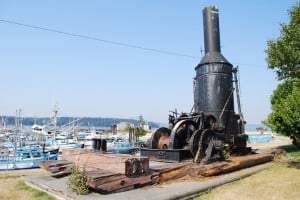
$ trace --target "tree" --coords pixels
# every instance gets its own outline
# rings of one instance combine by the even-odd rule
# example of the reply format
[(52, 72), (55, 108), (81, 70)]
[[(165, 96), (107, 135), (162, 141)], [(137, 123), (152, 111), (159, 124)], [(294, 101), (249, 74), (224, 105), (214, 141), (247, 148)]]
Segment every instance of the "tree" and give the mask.
[(139, 127), (143, 127), (145, 125), (145, 121), (142, 115), (141, 114), (138, 118), (138, 125)]
[(268, 63), (268, 68), (272, 69), (276, 72), (278, 81), (279, 80), (283, 82), (278, 85), (277, 89), (273, 91), (273, 95), (271, 97), (271, 102), (272, 112), (264, 123), (270, 127), (274, 131), (290, 137), (296, 145), (300, 146), (300, 69), (300, 3), (299, 3), (289, 11), (290, 20), (290, 24), (281, 24), (281, 35), (278, 39), (267, 41), (268, 49), (266, 50), (267, 56), (266, 60)]
[(300, 100), (299, 102), (300, 96), (300, 82), (296, 81), (292, 82), (287, 81), (277, 86), (279, 87), (274, 91), (271, 98), (272, 112), (268, 117), (268, 119), (264, 122), (274, 131), (290, 137), (295, 145), (300, 146)]
[(275, 40), (271, 40), (267, 42), (268, 48), (266, 51), (267, 55), (266, 61), (268, 62), (268, 67), (276, 72), (278, 80), (294, 80), (300, 78), (300, 3), (299, 3), (289, 11), (290, 20), (290, 24), (281, 24), (281, 36)]
[(146, 130), (144, 129), (145, 121), (142, 115), (141, 114), (138, 118), (138, 130), (137, 128), (138, 132), (139, 137), (140, 136), (144, 136), (146, 134)]

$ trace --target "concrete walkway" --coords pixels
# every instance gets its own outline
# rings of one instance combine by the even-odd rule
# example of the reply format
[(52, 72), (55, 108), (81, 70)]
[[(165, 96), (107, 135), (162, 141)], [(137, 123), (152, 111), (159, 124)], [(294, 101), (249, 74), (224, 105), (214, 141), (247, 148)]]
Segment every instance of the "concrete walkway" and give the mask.
[(246, 177), (270, 167), (273, 163), (266, 163), (234, 172), (226, 174), (211, 178), (208, 180), (174, 182), (166, 184), (167, 183), (151, 186), (141, 188), (123, 192), (104, 195), (97, 193), (92, 192), (88, 195), (77, 195), (71, 191), (68, 187), (68, 177), (60, 178), (54, 178), (49, 175), (30, 176), (24, 177), (25, 182), (30, 185), (37, 188), (45, 191), (52, 195), (56, 196), (57, 199), (76, 200), (96, 200), (94, 199), (109, 200), (115, 199), (124, 200), (132, 199), (143, 200), (160, 200), (183, 199), (193, 196), (206, 191), (206, 190), (240, 179)]

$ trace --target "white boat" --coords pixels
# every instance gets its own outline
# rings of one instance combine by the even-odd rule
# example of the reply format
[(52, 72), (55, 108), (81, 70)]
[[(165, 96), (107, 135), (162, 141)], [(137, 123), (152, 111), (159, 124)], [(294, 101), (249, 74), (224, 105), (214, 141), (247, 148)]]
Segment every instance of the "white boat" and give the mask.
[(43, 126), (36, 124), (35, 123), (32, 127), (32, 133), (36, 134), (45, 135), (50, 135), (52, 133), (48, 128), (47, 126)]
[(60, 152), (61, 151), (65, 149), (68, 149), (75, 148), (79, 147), (77, 140), (72, 137), (59, 135), (55, 137), (55, 140), (52, 138), (47, 139), (45, 142), (45, 148), (48, 149), (55, 148), (59, 148)]
[(93, 128), (93, 129), (82, 130), (77, 133), (77, 136), (76, 134), (78, 144), (79, 144), (85, 147), (86, 148), (91, 148), (93, 142), (93, 138), (99, 138), (104, 137), (103, 132), (103, 130), (98, 130)]

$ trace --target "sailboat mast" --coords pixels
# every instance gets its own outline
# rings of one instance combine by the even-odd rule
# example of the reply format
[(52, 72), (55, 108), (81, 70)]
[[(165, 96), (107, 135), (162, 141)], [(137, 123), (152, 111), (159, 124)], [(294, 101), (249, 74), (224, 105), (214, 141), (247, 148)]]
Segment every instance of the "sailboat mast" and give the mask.
[(55, 104), (53, 111), (53, 121), (54, 129), (53, 138), (55, 142), (56, 138), (56, 134), (57, 130), (56, 132), (57, 128), (57, 115), (58, 109), (56, 105)]

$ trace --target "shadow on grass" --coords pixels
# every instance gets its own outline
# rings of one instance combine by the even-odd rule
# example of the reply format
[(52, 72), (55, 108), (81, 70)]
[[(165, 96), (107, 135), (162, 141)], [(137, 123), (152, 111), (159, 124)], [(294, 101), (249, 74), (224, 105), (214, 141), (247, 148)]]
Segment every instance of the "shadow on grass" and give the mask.
[(289, 167), (296, 168), (296, 169), (300, 169), (300, 161), (299, 160), (297, 161), (292, 161), (289, 163)]
[(300, 169), (300, 148), (294, 145), (283, 145), (285, 146), (280, 146), (277, 148), (284, 150), (287, 154), (287, 155), (291, 157), (291, 159), (286, 160), (286, 162), (288, 165), (288, 167), (297, 168), (295, 169)]

